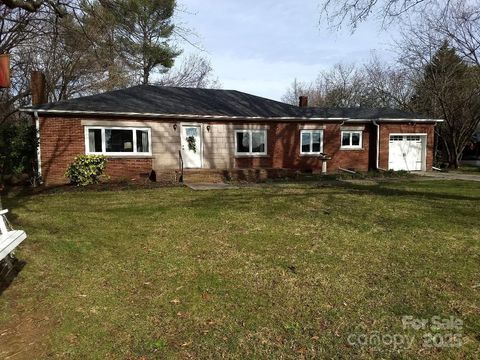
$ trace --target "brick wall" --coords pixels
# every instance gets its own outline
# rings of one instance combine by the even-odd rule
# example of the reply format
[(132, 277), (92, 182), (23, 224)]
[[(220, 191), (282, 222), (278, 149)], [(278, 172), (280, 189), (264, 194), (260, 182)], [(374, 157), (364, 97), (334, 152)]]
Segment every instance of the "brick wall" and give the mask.
[(84, 131), (80, 121), (58, 118), (40, 118), (40, 134), (41, 164), (42, 176), (46, 185), (62, 184), (68, 182), (64, 175), (69, 164), (73, 161), (74, 157), (80, 154), (84, 154), (85, 149), (84, 144)]
[(111, 180), (137, 180), (141, 178), (147, 179), (152, 169), (152, 158), (109, 158), (107, 163), (106, 172)]
[[(45, 185), (55, 185), (68, 183), (68, 179), (64, 177), (65, 172), (70, 164), (76, 156), (85, 153), (84, 132), (84, 128), (80, 119), (74, 118), (59, 118), (49, 117), (48, 119), (40, 118), (40, 139), (42, 170), (42, 175)], [(151, 171), (152, 167), (152, 158), (133, 158), (129, 159), (121, 158), (109, 158), (107, 165), (106, 173), (110, 176), (112, 180), (135, 179), (143, 177)]]
[[(292, 169), (317, 172), (322, 170), (322, 161), (316, 156), (300, 155), (300, 132), (302, 128), (322, 128), (324, 132), (324, 143), (323, 152), (333, 157), (327, 162), (328, 172), (335, 172), (339, 167), (365, 171), (376, 167), (376, 128), (371, 124), (358, 124), (364, 127), (362, 144), (364, 148), (357, 150), (345, 150), (340, 148), (342, 126), (337, 123), (324, 123), (320, 124), (306, 123), (302, 124), (290, 122), (278, 123), (257, 123), (253, 124), (212, 122), (204, 124), (204, 138), (207, 147), (212, 147), (204, 154), (206, 167), (217, 168), (237, 168), (241, 169), (252, 168)], [(75, 156), (85, 153), (84, 125), (111, 125), (146, 126), (152, 128), (152, 146), (153, 158), (110, 158), (106, 173), (113, 179), (131, 179), (145, 176), (153, 167), (158, 173), (178, 168), (178, 150), (180, 146), (180, 137), (179, 128), (175, 129), (173, 124), (181, 124), (173, 120), (165, 121), (146, 119), (135, 120), (129, 119), (99, 119), (61, 118), (49, 117), (40, 119), (42, 170), (43, 177), (47, 185), (62, 184), (67, 182), (63, 175)], [(433, 142), (434, 128), (432, 124), (388, 124), (382, 123), (380, 134), (380, 167), (388, 169), (389, 133), (427, 133), (427, 170), (431, 170), (433, 155)], [(263, 157), (248, 157), (234, 156), (234, 129), (245, 128), (267, 128), (268, 145), (268, 155)], [(211, 126), (210, 131), (205, 130), (206, 124)], [(215, 158), (223, 155), (225, 160)]]
[[(270, 126), (267, 133), (268, 149), (268, 155), (263, 157), (235, 157), (235, 166), (238, 168), (280, 168), (297, 169), (305, 171), (321, 171), (323, 160), (319, 159), (318, 156), (312, 156), (300, 154), (300, 132), (303, 126), (296, 123), (277, 123)], [(341, 149), (341, 133), (342, 127), (338, 124), (320, 124), (319, 128), (324, 128), (324, 137), (323, 152), (333, 158), (327, 162), (328, 172), (336, 171), (339, 167), (354, 169), (358, 171), (367, 171), (372, 165), (369, 153), (369, 146), (372, 128), (369, 124), (364, 127), (362, 140), (363, 148), (358, 150), (349, 150)], [(310, 125), (309, 130), (315, 127)]]
[(392, 124), (384, 123), (380, 125), (380, 136), (379, 167), (383, 169), (388, 169), (389, 151), (389, 144), (390, 134), (401, 133), (410, 133), (414, 134), (416, 133), (427, 134), (426, 155), (426, 170), (429, 171), (432, 169), (433, 163), (434, 139), (434, 124)]

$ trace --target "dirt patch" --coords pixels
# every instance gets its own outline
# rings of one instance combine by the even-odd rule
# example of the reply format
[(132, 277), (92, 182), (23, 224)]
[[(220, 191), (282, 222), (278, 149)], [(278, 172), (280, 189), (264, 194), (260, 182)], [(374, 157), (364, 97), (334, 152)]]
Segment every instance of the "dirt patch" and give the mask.
[(14, 360), (40, 358), (44, 357), (47, 349), (46, 336), (49, 332), (48, 330), (51, 326), (51, 322), (49, 318), (45, 317), (41, 318), (36, 318), (25, 315), (17, 315), (8, 323), (0, 326), (0, 358), (5, 360), (16, 359)]
[[(17, 306), (13, 305), (14, 308), (12, 313), (16, 314), (6, 323), (0, 325), (0, 359), (26, 359), (39, 358), (44, 352), (46, 348), (44, 341), (45, 335), (48, 334), (50, 319), (40, 314), (28, 314), (24, 312)], [(9, 289), (16, 277), (22, 270), (25, 265), (25, 262), (12, 258), (12, 267), (8, 267), (5, 262), (0, 262), (0, 296)]]

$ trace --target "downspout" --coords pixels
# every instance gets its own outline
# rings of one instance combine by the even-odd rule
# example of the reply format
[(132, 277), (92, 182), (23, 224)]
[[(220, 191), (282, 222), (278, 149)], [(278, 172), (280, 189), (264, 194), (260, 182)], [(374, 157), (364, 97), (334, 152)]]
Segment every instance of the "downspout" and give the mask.
[[(433, 151), (432, 158), (432, 169), (436, 171), (441, 171), (443, 170), (434, 166), (434, 161), (436, 157), (437, 153), (438, 142), (437, 138), (436, 133), (437, 122), (435, 122), (434, 121), (432, 137), (433, 135), (433, 146), (432, 153)], [(427, 154), (428, 150), (428, 134), (426, 138), (425, 149), (425, 170), (427, 170), (426, 163)]]
[(376, 149), (376, 169), (379, 170), (379, 152), (380, 134), (380, 127), (376, 120), (372, 120), (373, 124), (375, 125), (377, 129)]
[(35, 111), (34, 114), (36, 130), (37, 144), (37, 178), (39, 179), (39, 183), (42, 184), (43, 183), (42, 178), (41, 156), (40, 139), (40, 123), (38, 113), (39, 112)]

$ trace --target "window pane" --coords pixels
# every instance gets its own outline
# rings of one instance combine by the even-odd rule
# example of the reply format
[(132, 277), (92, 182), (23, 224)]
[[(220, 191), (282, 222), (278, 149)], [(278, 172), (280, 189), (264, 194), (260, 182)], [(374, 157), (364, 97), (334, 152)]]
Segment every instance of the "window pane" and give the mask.
[(350, 133), (346, 132), (343, 132), (342, 139), (342, 146), (350, 146)]
[(133, 152), (133, 130), (114, 130), (106, 129), (105, 132), (106, 152)]
[(186, 135), (187, 137), (194, 136), (192, 137), (197, 137), (198, 133), (198, 128), (196, 127), (190, 127), (186, 128)]
[(102, 152), (102, 144), (101, 133), (101, 129), (89, 129), (89, 151), (92, 152)]
[(148, 131), (138, 130), (136, 131), (137, 141), (137, 152), (149, 152), (148, 133)]
[(246, 132), (238, 132), (236, 133), (237, 141), (237, 152), (240, 153), (248, 153), (249, 151), (249, 134)]
[(266, 146), (265, 141), (265, 132), (263, 131), (257, 132), (259, 131), (255, 132), (252, 132), (252, 152), (255, 153), (264, 153), (265, 151)]
[(311, 133), (309, 132), (302, 132), (301, 143), (301, 149), (303, 153), (306, 153), (311, 151), (310, 149), (310, 145)]
[(312, 133), (312, 152), (320, 152), (321, 133), (322, 132), (316, 131)]
[(360, 133), (353, 133), (351, 134), (352, 138), (352, 146), (359, 146), (360, 144)]

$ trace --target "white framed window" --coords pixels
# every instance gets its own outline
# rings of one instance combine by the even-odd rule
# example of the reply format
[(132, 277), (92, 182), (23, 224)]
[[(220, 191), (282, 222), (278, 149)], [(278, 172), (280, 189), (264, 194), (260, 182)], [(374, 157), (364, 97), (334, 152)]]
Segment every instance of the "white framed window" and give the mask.
[(235, 130), (235, 155), (267, 155), (267, 130)]
[(323, 152), (323, 130), (300, 130), (300, 154), (319, 154)]
[(341, 148), (344, 149), (362, 149), (362, 137), (363, 132), (361, 131), (341, 131)]
[(94, 126), (85, 126), (85, 148), (86, 154), (94, 154), (107, 155), (126, 156), (151, 155), (151, 129), (142, 127), (116, 127)]

